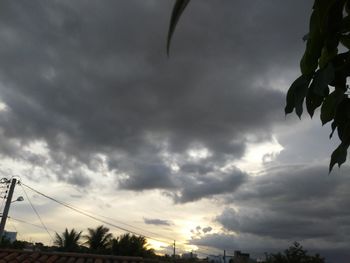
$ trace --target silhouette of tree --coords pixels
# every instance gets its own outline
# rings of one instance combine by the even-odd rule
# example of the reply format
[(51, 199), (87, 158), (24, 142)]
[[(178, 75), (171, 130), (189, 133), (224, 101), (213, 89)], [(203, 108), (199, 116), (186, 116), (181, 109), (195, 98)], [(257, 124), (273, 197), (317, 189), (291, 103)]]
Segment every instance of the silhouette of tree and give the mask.
[(79, 241), (81, 237), (82, 231), (78, 232), (73, 228), (69, 232), (67, 228), (66, 228), (64, 232), (60, 235), (57, 232), (55, 237), (54, 244), (56, 245), (63, 251), (72, 252), (78, 250), (79, 246)]
[(0, 248), (10, 248), (11, 246), (11, 244), (10, 239), (4, 236), (2, 236), (0, 240)]
[(290, 247), (284, 251), (284, 254), (281, 253), (273, 254), (266, 255), (266, 263), (325, 263), (325, 260), (322, 258), (317, 254), (313, 256), (308, 255), (306, 250), (304, 250), (302, 246), (297, 242), (296, 242)]
[[(301, 76), (296, 79), (289, 89), (286, 98), (285, 115), (294, 111), (300, 118), (303, 112), (304, 104), (304, 100), (310, 117), (313, 117), (316, 109), (320, 108), (320, 118), (323, 125), (331, 121), (331, 138), (336, 129), (341, 142), (339, 146), (333, 151), (329, 166), (329, 173), (336, 164), (340, 167), (346, 160), (347, 156), (347, 152), (350, 145), (350, 107), (349, 88), (347, 84), (347, 79), (350, 75), (350, 0), (314, 0), (313, 10), (310, 17), (309, 30), (308, 34), (304, 38), (306, 41), (306, 46), (304, 54), (301, 59), (300, 66)], [(191, 0), (176, 0), (171, 16), (167, 40), (167, 53), (169, 54), (170, 43), (177, 23), (181, 15), (190, 1)], [(346, 51), (341, 53), (338, 51)]]
[(109, 233), (109, 229), (101, 225), (96, 228), (97, 229), (88, 228), (88, 235), (83, 236), (88, 240), (85, 242), (89, 247), (90, 249), (96, 252), (102, 252), (106, 250), (110, 245), (111, 240), (113, 236), (111, 235), (113, 234)]
[(133, 256), (150, 257), (155, 256), (154, 250), (152, 249), (148, 249), (147, 245), (147, 241), (145, 237), (141, 236), (132, 235), (128, 234), (121, 235), (121, 236), (112, 240), (112, 253), (116, 255), (125, 256)]

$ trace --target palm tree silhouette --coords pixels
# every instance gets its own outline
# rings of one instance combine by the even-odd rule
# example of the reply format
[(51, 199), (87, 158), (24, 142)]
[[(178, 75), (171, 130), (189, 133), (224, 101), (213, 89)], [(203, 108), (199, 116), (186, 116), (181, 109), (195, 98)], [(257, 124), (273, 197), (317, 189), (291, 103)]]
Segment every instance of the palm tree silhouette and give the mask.
[(129, 234), (130, 233), (119, 236), (119, 237), (112, 240), (112, 250), (113, 254), (117, 255), (126, 256), (134, 256), (149, 257), (155, 255), (154, 250), (152, 249), (148, 249), (147, 244), (147, 240), (145, 237), (141, 236), (131, 235)]
[(67, 228), (66, 228), (64, 232), (60, 235), (57, 233), (56, 233), (54, 241), (54, 244), (58, 246), (60, 250), (64, 251), (71, 252), (78, 250), (79, 246), (79, 241), (81, 237), (82, 231), (78, 232), (73, 228), (69, 232)]
[(88, 228), (88, 235), (83, 236), (88, 240), (85, 242), (89, 247), (90, 249), (97, 252), (101, 252), (107, 249), (110, 244), (112, 238), (112, 234), (108, 232), (110, 230), (102, 225), (101, 225), (96, 228), (97, 229)]

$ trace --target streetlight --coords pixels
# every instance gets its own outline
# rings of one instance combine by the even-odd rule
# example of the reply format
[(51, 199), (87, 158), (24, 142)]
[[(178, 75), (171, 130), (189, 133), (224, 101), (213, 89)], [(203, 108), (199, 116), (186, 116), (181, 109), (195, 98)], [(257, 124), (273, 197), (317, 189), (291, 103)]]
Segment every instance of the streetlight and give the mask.
[(19, 196), (16, 200), (10, 202), (12, 203), (18, 201), (19, 202), (24, 201), (24, 200), (23, 196)]

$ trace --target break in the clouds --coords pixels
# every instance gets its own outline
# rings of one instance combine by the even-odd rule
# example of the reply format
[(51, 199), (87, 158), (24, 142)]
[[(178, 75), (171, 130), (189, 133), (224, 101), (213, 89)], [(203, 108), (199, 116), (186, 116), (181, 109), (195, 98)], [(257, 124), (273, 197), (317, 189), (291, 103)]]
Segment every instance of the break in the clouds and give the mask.
[(146, 224), (148, 224), (162, 226), (170, 226), (174, 224), (171, 221), (162, 219), (152, 218), (144, 218), (145, 225)]

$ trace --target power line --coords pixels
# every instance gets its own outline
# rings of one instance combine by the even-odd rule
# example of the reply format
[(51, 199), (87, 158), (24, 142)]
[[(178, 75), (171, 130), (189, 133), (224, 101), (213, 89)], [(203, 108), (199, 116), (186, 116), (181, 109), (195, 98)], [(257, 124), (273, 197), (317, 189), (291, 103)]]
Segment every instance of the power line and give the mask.
[[(16, 221), (29, 225), (42, 229), (46, 230), (42, 225), (38, 225), (33, 223), (28, 222), (22, 219), (15, 218), (11, 216), (12, 217), (7, 217), (14, 221)], [(50, 228), (46, 228), (49, 229), (51, 231), (56, 233), (56, 231)]]
[[(49, 196), (21, 182), (20, 184), (23, 190), (24, 190), (23, 186), (27, 187), (27, 188), (36, 193), (46, 198), (59, 204), (76, 212), (90, 218), (94, 220), (108, 225), (123, 231), (134, 234), (139, 236), (143, 236), (151, 240), (154, 240), (160, 242), (169, 244), (171, 246), (174, 244), (169, 242), (163, 242), (165, 241), (160, 239), (141, 234), (135, 231), (117, 225), (102, 219), (101, 219), (85, 210), (75, 207), (74, 206)], [(213, 253), (214, 251), (203, 247), (194, 251), (205, 256), (210, 256), (218, 253)], [(131, 227), (141, 229), (139, 230), (145, 231), (144, 229), (127, 224), (114, 219), (109, 217), (98, 215), (101, 217), (109, 219)], [(49, 233), (46, 226), (42, 222), (43, 227), (33, 224), (17, 219), (18, 221), (38, 227), (44, 229)], [(183, 242), (179, 242), (176, 244), (180, 244), (184, 246), (189, 245)], [(208, 251), (208, 252), (213, 254), (209, 254), (203, 251), (203, 249)], [(24, 191), (29, 201), (30, 201), (26, 192)], [(33, 210), (36, 211), (32, 205)], [(151, 231), (147, 231), (153, 234)], [(168, 236), (166, 239), (170, 239)], [(51, 240), (52, 238), (50, 234)], [(198, 247), (200, 246), (195, 245)], [(183, 250), (186, 251), (186, 249)]]
[[(166, 241), (165, 242), (165, 243), (169, 243), (172, 242), (173, 238), (167, 236), (152, 232), (153, 231), (146, 230), (140, 227), (134, 226), (130, 224), (126, 223), (125, 223), (114, 218), (109, 217), (95, 214), (96, 216), (107, 219), (111, 220), (119, 224), (122, 224), (128, 226), (132, 228), (138, 229), (142, 231), (150, 233), (152, 235), (154, 235), (165, 239), (166, 240), (170, 240), (170, 242)], [(77, 208), (77, 207), (67, 203), (60, 201), (60, 202), (65, 204), (71, 207), (86, 213), (91, 215), (92, 213), (89, 211), (85, 209)], [(147, 235), (141, 234), (136, 234), (139, 235), (145, 236)], [(28, 187), (27, 185), (23, 184), (24, 186)], [(163, 242), (164, 242), (164, 240), (160, 241)], [(126, 231), (129, 232), (131, 231)], [(123, 231), (125, 231), (124, 229)]]
[[(78, 213), (97, 221), (108, 225), (123, 231), (131, 233), (139, 236), (143, 236), (151, 240), (154, 240), (159, 242), (166, 243), (172, 246), (174, 244), (171, 242), (164, 242), (164, 240), (160, 240), (160, 239), (141, 234), (135, 231), (133, 231), (127, 228), (122, 227), (107, 221), (99, 218), (94, 215), (90, 214), (88, 211), (75, 207), (74, 206), (49, 196), (21, 182), (21, 187), (25, 186), (26, 187), (32, 191), (48, 199), (57, 203)], [(203, 254), (201, 255), (209, 256), (215, 254), (213, 250), (211, 250), (202, 247), (202, 248), (196, 250), (196, 253)], [(137, 228), (145, 232), (145, 230), (141, 228), (133, 226), (129, 224), (124, 223), (109, 217), (99, 215), (99, 217), (102, 217), (128, 226), (133, 228)], [(183, 242), (177, 242), (177, 244), (180, 244), (184, 246), (189, 245)], [(203, 251), (203, 249), (209, 251), (207, 252), (212, 253), (214, 254), (209, 254)], [(151, 233), (156, 234), (150, 231), (146, 231)], [(168, 237), (166, 237), (166, 239), (171, 239)]]
[[(173, 238), (165, 236), (165, 235), (158, 234), (151, 231), (142, 229), (141, 227), (133, 226), (133, 225), (122, 222), (113, 218), (100, 215), (97, 216), (104, 218), (109, 219), (118, 223), (121, 224), (137, 229), (139, 229), (139, 230), (147, 232), (153, 235), (155, 235), (162, 238), (170, 240), (173, 240)], [(81, 209), (82, 211), (86, 211), (87, 212), (86, 210)]]
[(30, 199), (27, 193), (23, 187), (21, 183), (20, 185), (27, 198), (29, 203), (30, 203), (30, 205), (37, 216), (43, 227), (46, 231), (50, 237), (52, 242), (54, 242), (53, 238), (47, 228), (38, 212), (35, 208), (30, 200)]
[(43, 193), (23, 183), (20, 184), (24, 186), (36, 193), (43, 196), (44, 197), (74, 211), (97, 221), (108, 225), (123, 231), (137, 235), (146, 237), (148, 239), (164, 243), (168, 243), (168, 244), (172, 245), (172, 243), (164, 242), (164, 240), (160, 240), (160, 239), (141, 234), (123, 227), (117, 225), (107, 221), (99, 218), (84, 211), (78, 208), (76, 208), (69, 204), (58, 200)]

